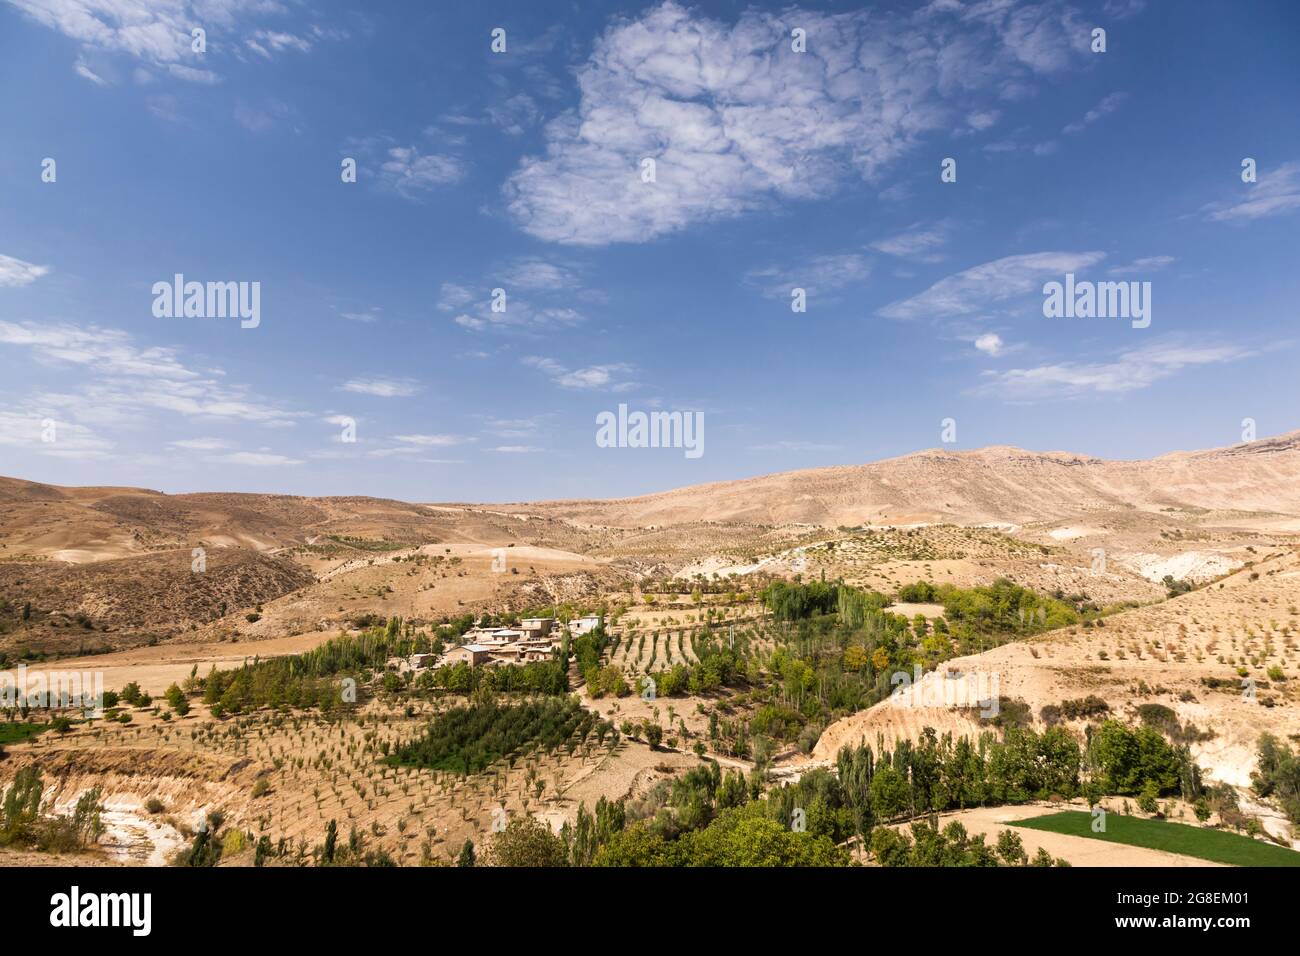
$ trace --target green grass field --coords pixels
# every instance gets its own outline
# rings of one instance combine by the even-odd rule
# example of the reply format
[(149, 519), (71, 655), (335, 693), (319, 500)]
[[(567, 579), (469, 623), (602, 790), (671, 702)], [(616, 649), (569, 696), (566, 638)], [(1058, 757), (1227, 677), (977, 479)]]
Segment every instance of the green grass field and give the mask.
[(1014, 823), (1015, 826), (1160, 850), (1231, 865), (1265, 867), (1300, 866), (1300, 852), (1232, 833), (1164, 821), (1125, 816), (1113, 813), (1106, 815), (1106, 833), (1094, 833), (1091, 828), (1092, 818), (1090, 813), (1079, 811), (1064, 811)]
[(37, 724), (3, 721), (0, 725), (0, 745), (18, 743), (28, 740), (49, 729), (47, 724)]

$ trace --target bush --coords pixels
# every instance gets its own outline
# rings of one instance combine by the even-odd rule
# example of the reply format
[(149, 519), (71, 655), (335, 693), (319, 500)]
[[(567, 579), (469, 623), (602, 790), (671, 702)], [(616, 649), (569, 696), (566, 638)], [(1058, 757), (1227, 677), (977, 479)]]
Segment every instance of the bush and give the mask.
[(488, 851), (488, 860), (493, 866), (512, 867), (557, 867), (567, 865), (567, 851), (562, 840), (545, 824), (530, 815), (511, 820), (504, 830), (494, 836)]
[(1179, 787), (1180, 775), (1184, 762), (1179, 753), (1153, 728), (1148, 726), (1133, 730), (1114, 720), (1106, 720), (1093, 736), (1090, 751), (1107, 792), (1119, 794), (1139, 794), (1148, 781), (1153, 782), (1157, 793), (1171, 792)]
[(1144, 784), (1136, 804), (1142, 812), (1152, 815), (1159, 813), (1157, 784), (1152, 780), (1148, 779)]

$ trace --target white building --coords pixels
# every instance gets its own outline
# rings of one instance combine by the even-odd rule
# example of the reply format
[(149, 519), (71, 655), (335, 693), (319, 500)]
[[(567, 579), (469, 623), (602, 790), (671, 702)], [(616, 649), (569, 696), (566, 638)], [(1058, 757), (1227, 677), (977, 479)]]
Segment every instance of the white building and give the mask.
[(568, 624), (568, 628), (571, 635), (577, 637), (590, 632), (594, 630), (602, 624), (602, 618), (598, 615), (590, 615), (571, 620)]

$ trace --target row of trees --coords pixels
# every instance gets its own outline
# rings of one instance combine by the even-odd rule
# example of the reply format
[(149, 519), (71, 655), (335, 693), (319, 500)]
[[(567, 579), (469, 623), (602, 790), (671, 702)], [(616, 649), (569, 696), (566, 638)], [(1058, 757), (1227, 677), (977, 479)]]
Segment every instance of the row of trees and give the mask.
[(488, 699), (451, 709), (436, 719), (423, 737), (399, 746), (386, 760), (389, 764), (443, 770), (467, 775), (479, 772), (501, 759), (520, 755), (539, 748), (549, 752), (562, 747), (571, 753), (594, 731), (601, 740), (613, 729), (611, 724), (581, 706), (577, 699), (548, 697), (507, 705)]
[(415, 688), (422, 690), (438, 689), (463, 694), (471, 694), (479, 691), (528, 693), (558, 695), (567, 694), (569, 687), (567, 670), (560, 662), (552, 660), (495, 667), (474, 667), (465, 662), (422, 671), (415, 680)]
[(919, 822), (910, 825), (911, 836), (894, 829), (881, 828), (874, 831), (871, 842), (872, 855), (884, 867), (997, 867), (1002, 866), (1069, 867), (1068, 861), (1053, 857), (1041, 846), (1032, 861), (1024, 849), (1020, 836), (1010, 829), (1000, 831), (996, 846), (987, 845), (983, 834), (972, 837), (960, 822), (954, 820), (941, 830), (931, 823)]

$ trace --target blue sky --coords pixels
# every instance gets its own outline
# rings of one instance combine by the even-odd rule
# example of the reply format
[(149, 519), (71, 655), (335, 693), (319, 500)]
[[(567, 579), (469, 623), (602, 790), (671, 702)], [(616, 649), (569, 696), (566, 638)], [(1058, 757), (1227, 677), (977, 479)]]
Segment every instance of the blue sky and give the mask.
[[(941, 421), (956, 420), (956, 450), (998, 443), (1124, 458), (1236, 443), (1249, 417), (1262, 437), (1300, 427), (1295, 369), (1300, 221), (1300, 9), (1291, 3), (832, 3), (795, 7), (723, 3), (309, 4), (283, 0), (6, 0), (0, 13), (0, 473), (46, 482), (482, 501), (623, 495), (797, 468), (862, 462), (941, 445)], [(236, 318), (156, 318), (151, 287), (178, 272), (190, 280), (260, 282), (260, 325), (243, 329)], [(596, 415), (618, 407), (703, 413), (706, 451), (596, 447)], [(1042, 286), (1071, 272), (1081, 280), (1151, 282), (1151, 320), (1045, 318)], [(343, 159), (356, 159), (357, 183), (342, 182)], [(956, 182), (941, 182), (943, 159), (956, 159)], [(806, 290), (807, 311), (791, 311), (793, 288)], [(491, 311), (492, 289), (506, 290), (506, 312)], [(493, 29), (505, 29), (506, 52), (491, 51)], [(1245, 157), (1256, 161), (1256, 182), (1241, 181)], [(1106, 30), (1106, 52), (1091, 51), (1096, 27)], [(655, 182), (643, 182), (643, 159), (655, 159)], [(193, 27), (205, 30), (206, 50), (193, 50)]]

